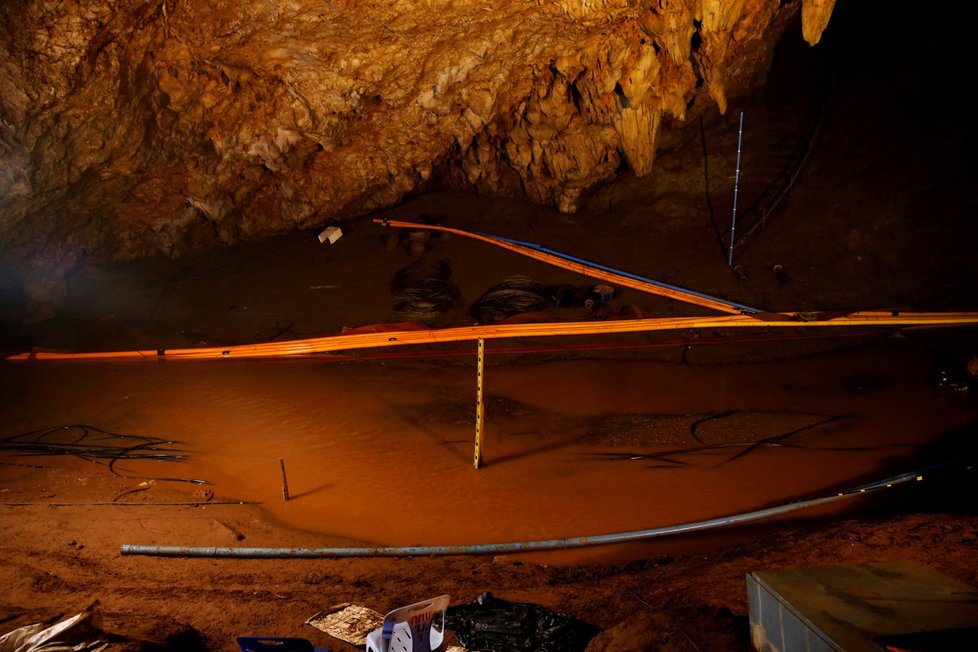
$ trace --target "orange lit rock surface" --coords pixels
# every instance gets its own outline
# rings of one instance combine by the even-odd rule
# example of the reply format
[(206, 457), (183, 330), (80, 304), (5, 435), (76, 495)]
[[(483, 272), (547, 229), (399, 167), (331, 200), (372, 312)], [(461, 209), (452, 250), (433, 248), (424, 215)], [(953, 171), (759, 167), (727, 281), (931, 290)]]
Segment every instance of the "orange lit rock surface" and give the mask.
[(638, 176), (650, 174), (662, 126), (677, 125), (755, 84), (768, 68), (774, 45), (789, 23), (801, 16), (806, 40), (817, 43), (834, 6), (831, 0), (779, 3), (766, 0), (635, 0), (520, 2), (229, 2), (50, 2), (38, 0), (3, 2), (0, 12), (0, 241), (8, 258), (29, 262), (20, 274), (28, 297), (56, 294), (60, 280), (85, 254), (119, 261), (158, 252), (175, 256), (188, 250), (337, 221), (391, 205), (432, 182), (499, 195), (522, 197), (572, 213), (584, 192), (626, 168)]

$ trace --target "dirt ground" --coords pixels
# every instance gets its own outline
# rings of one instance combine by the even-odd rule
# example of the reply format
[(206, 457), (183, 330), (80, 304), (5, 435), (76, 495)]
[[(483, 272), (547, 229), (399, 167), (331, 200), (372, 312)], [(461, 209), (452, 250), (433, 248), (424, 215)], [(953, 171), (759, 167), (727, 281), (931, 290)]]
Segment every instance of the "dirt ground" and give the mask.
[[(586, 553), (312, 559), (200, 559), (121, 555), (120, 542), (289, 548), (398, 543), (341, 533), (314, 513), (295, 516), (271, 504), (278, 486), (252, 505), (246, 476), (207, 486), (145, 481), (72, 456), (30, 455), (0, 448), (0, 632), (81, 610), (97, 598), (106, 630), (180, 649), (235, 650), (238, 634), (299, 635), (338, 651), (358, 649), (305, 624), (308, 617), (345, 601), (381, 611), (446, 592), (457, 606), (484, 594), (559, 610), (600, 628), (587, 650), (751, 650), (745, 574), (757, 570), (909, 560), (978, 587), (975, 472), (930, 478), (869, 497), (739, 528), (665, 538)], [(787, 199), (736, 256), (747, 277), (733, 275), (716, 240), (718, 223), (728, 220), (738, 112), (746, 112), (744, 207), (776, 176), (804, 127), (803, 109), (813, 101), (810, 84), (792, 96), (799, 71), (830, 65), (795, 47), (780, 53), (769, 88), (687, 134), (689, 148), (661, 154), (656, 179), (623, 178), (591, 196), (585, 209), (572, 217), (513, 201), (437, 191), (414, 197), (382, 215), (404, 219), (435, 218), (447, 225), (512, 236), (677, 285), (770, 310), (863, 309), (978, 310), (974, 215), (975, 177), (967, 152), (975, 130), (927, 101), (946, 80), (926, 74), (927, 57), (910, 64), (868, 50), (835, 70), (812, 150)], [(344, 328), (403, 321), (387, 288), (393, 273), (413, 260), (407, 241), (365, 219), (344, 225), (344, 239), (322, 246), (311, 232), (177, 260), (147, 260), (123, 266), (86, 265), (72, 278), (69, 299), (52, 317), (31, 321), (10, 296), (1, 334), (5, 354), (41, 347), (69, 350), (114, 350), (282, 340), (336, 333)], [(857, 485), (885, 470), (912, 470), (940, 460), (975, 460), (978, 396), (964, 369), (978, 348), (975, 329), (949, 329), (796, 340), (706, 342), (730, 333), (670, 333), (682, 343), (646, 348), (547, 350), (496, 358), (489, 370), (515, 377), (536, 364), (567, 360), (584, 365), (667, 364), (736, 379), (744, 370), (804, 371), (777, 386), (795, 396), (783, 406), (790, 411), (816, 398), (839, 415), (867, 395), (880, 403), (865, 432), (901, 425), (908, 395), (927, 398), (905, 427), (923, 433), (912, 453), (870, 462), (856, 474), (770, 494), (757, 508)], [(106, 366), (55, 366), (0, 362), (3, 441), (38, 428), (93, 421), (106, 430), (162, 431), (166, 422), (220, 428), (203, 410), (181, 409), (159, 397), (175, 390)], [(429, 240), (424, 256), (451, 258), (454, 279), (468, 303), (502, 276), (525, 273), (548, 283), (582, 284), (581, 277), (456, 237)], [(472, 361), (424, 357), (359, 361), (358, 366), (415, 378), (419, 387), (434, 385)], [(676, 445), (676, 440), (627, 439), (622, 418), (574, 443), (653, 453)], [(610, 304), (612, 318), (627, 306), (655, 315), (704, 314), (671, 301), (624, 291)], [(825, 457), (814, 454), (783, 470), (785, 480), (831, 476)], [(831, 376), (837, 392), (822, 392), (829, 368), (847, 357), (891, 362)], [(668, 503), (698, 487), (677, 481), (674, 495), (649, 492), (650, 504)], [(655, 344), (645, 336), (546, 344)], [(438, 327), (467, 321), (462, 306), (433, 320)], [(567, 428), (582, 427), (588, 412), (564, 406)], [(435, 432), (442, 427), (433, 414), (420, 410), (411, 417)], [(129, 382), (138, 405), (105, 394)], [(297, 488), (296, 505), (316, 505), (322, 494)], [(552, 311), (555, 318), (595, 318), (586, 308)], [(798, 425), (787, 418), (764, 425), (777, 434)], [(527, 501), (564, 506), (559, 497), (525, 495)], [(859, 23), (834, 37), (853, 46)], [(753, 477), (730, 477), (731, 497)], [(732, 443), (740, 433), (717, 431), (716, 443)], [(697, 395), (696, 382), (673, 389), (677, 395)], [(711, 414), (736, 405), (720, 397)], [(517, 455), (487, 472), (522, 463)], [(777, 263), (788, 273), (787, 283), (771, 271)], [(298, 423), (283, 412), (283, 430)], [(537, 415), (518, 413), (524, 425)]]

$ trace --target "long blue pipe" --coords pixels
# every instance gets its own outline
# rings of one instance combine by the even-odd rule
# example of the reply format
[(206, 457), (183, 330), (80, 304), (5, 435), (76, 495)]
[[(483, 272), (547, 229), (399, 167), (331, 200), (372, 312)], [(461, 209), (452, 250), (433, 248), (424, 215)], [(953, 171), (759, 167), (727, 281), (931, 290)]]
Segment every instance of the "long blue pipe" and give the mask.
[(497, 240), (543, 252), (563, 259), (581, 264), (658, 287), (695, 296), (715, 302), (724, 304), (737, 309), (746, 314), (755, 314), (762, 313), (759, 309), (684, 288), (668, 284), (607, 266), (551, 249), (538, 244), (491, 234), (475, 232), (478, 236)]
[(352, 557), (400, 557), (446, 555), (500, 554), (574, 548), (627, 542), (700, 531), (755, 521), (833, 502), (847, 497), (869, 493), (904, 483), (922, 480), (925, 474), (959, 462), (931, 466), (917, 472), (905, 473), (831, 495), (793, 502), (774, 507), (706, 520), (642, 530), (609, 534), (534, 541), (489, 544), (439, 546), (333, 548), (249, 548), (121, 545), (121, 555), (140, 555), (170, 557), (247, 558), (329, 558)]

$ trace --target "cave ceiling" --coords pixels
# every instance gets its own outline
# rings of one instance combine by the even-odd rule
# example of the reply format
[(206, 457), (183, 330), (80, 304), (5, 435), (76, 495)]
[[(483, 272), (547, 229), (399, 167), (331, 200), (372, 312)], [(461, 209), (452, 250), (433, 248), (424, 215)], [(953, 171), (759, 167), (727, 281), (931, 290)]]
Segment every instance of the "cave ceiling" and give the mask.
[(360, 0), (248, 1), (8, 0), (0, 4), (0, 249), (29, 268), (22, 280), (29, 295), (42, 295), (85, 255), (120, 261), (157, 253), (176, 255), (203, 247), (339, 222), (391, 205), (431, 184), (529, 200), (573, 213), (584, 193), (625, 170), (639, 176), (653, 173), (655, 152), (663, 131), (726, 102), (764, 77), (776, 44), (790, 23), (800, 20), (805, 41), (818, 43), (836, 0), (736, 0), (366, 1)]

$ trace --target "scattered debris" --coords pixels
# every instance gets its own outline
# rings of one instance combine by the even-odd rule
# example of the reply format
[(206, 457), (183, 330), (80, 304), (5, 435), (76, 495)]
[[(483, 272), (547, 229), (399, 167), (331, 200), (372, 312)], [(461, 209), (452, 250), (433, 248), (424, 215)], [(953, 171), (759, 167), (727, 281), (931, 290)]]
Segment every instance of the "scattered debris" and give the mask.
[(53, 625), (38, 623), (23, 626), (0, 636), (0, 652), (38, 652), (42, 651), (61, 652), (94, 652), (108, 648), (108, 642), (101, 628), (101, 619), (98, 610), (100, 601), (96, 600), (79, 613)]
[(213, 491), (209, 489), (203, 488), (195, 490), (193, 494), (195, 498), (203, 502), (209, 502), (213, 499), (214, 495)]
[(368, 634), (383, 625), (384, 615), (367, 608), (349, 603), (342, 603), (333, 606), (309, 618), (306, 623), (335, 638), (357, 646), (362, 646), (366, 644), (366, 638)]
[(320, 233), (318, 237), (320, 243), (324, 243), (328, 240), (330, 244), (334, 244), (343, 234), (341, 228), (334, 226), (329, 226)]
[(588, 289), (586, 298), (583, 303), (584, 307), (588, 309), (592, 309), (601, 304), (607, 303), (613, 300), (615, 296), (615, 290), (612, 286), (605, 284), (597, 284)]

